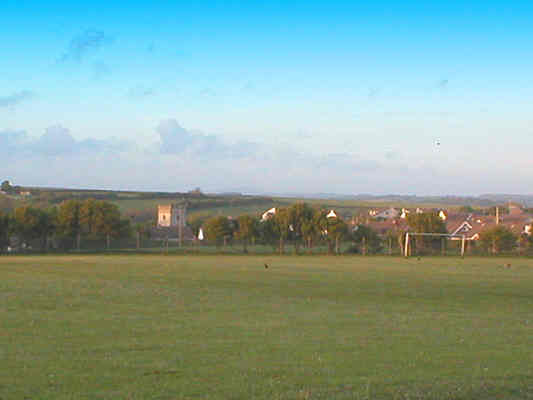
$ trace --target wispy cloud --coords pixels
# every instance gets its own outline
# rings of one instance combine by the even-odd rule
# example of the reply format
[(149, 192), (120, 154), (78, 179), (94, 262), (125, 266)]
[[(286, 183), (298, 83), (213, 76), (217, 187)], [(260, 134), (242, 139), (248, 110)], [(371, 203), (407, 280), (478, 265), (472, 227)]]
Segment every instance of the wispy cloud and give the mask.
[(244, 92), (253, 92), (256, 88), (256, 86), (253, 81), (248, 81), (241, 87), (241, 91)]
[(25, 90), (23, 91), (19, 91), (7, 96), (0, 97), (0, 107), (8, 107), (15, 106), (22, 102), (30, 99), (34, 96), (33, 92)]
[(140, 99), (152, 96), (156, 93), (154, 89), (140, 85), (138, 85), (128, 90), (128, 97), (132, 98), (133, 99)]
[(374, 99), (379, 95), (380, 91), (380, 89), (378, 88), (370, 88), (368, 91), (368, 99)]
[(201, 160), (227, 160), (240, 159), (255, 156), (260, 152), (261, 146), (255, 143), (246, 141), (242, 141), (235, 143), (228, 143), (218, 136), (205, 134), (203, 132), (188, 130), (184, 128), (174, 119), (170, 119), (161, 122), (156, 130), (160, 137), (160, 150), (161, 154), (188, 156)]
[(449, 84), (449, 80), (447, 79), (442, 79), (438, 81), (437, 86), (438, 88), (443, 89), (447, 88)]
[(113, 42), (113, 38), (101, 30), (89, 29), (72, 38), (68, 47), (64, 53), (60, 58), (59, 61), (63, 62), (70, 61), (81, 62), (88, 54), (101, 48)]
[(157, 128), (157, 132), (160, 137), (160, 150), (162, 154), (182, 154), (186, 153), (193, 154), (199, 157), (206, 158), (225, 158), (230, 151), (230, 148), (214, 135), (207, 135), (197, 132), (190, 131), (184, 128), (174, 119), (170, 119), (161, 122)]
[(28, 135), (25, 131), (15, 130), (4, 130), (0, 132), (0, 152), (10, 153), (17, 150), (26, 143), (28, 139)]
[(97, 62), (95, 62), (92, 67), (92, 75), (93, 79), (98, 80), (100, 80), (110, 75), (111, 74), (111, 70), (109, 66), (105, 63), (101, 61)]
[(216, 92), (213, 89), (209, 88), (205, 88), (201, 90), (199, 94), (203, 97), (214, 97), (216, 96)]
[(161, 121), (155, 130), (160, 139), (157, 147), (143, 146), (114, 139), (100, 140), (93, 138), (78, 140), (62, 125), (50, 126), (39, 138), (31, 138), (23, 131), (0, 131), (0, 157), (8, 159), (6, 174), (16, 177), (19, 181), (30, 181), (61, 186), (77, 184), (114, 187), (166, 189), (186, 188), (200, 186), (208, 190), (225, 190), (236, 187), (246, 187), (254, 191), (316, 191), (318, 187), (325, 191), (345, 190), (362, 185), (378, 185), (381, 178), (398, 179), (397, 171), (385, 163), (373, 161), (352, 153), (320, 154), (307, 153), (286, 145), (277, 146), (251, 142), (230, 142), (222, 136), (208, 134), (184, 128), (173, 118)]
[(72, 136), (70, 130), (61, 125), (57, 124), (49, 127), (45, 130), (44, 134), (36, 138), (32, 138), (24, 131), (18, 131), (8, 130), (0, 131), (0, 154), (2, 157), (15, 159), (21, 156), (28, 157), (63, 157), (71, 155), (78, 155), (83, 153), (92, 154), (102, 153), (111, 154), (131, 149), (130, 143), (115, 139), (100, 140), (92, 138), (77, 140)]

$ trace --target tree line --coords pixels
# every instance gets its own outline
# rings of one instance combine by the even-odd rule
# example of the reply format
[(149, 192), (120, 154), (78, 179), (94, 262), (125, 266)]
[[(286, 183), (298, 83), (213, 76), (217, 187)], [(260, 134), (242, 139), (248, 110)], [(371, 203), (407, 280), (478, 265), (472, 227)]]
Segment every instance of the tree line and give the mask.
[[(305, 203), (297, 203), (288, 207), (276, 209), (276, 213), (265, 220), (249, 215), (244, 215), (232, 220), (224, 216), (191, 219), (190, 224), (196, 235), (202, 229), (207, 240), (217, 246), (226, 245), (236, 240), (242, 243), (244, 252), (248, 251), (248, 245), (258, 243), (269, 244), (281, 254), (285, 253), (285, 244), (292, 243), (295, 252), (299, 253), (302, 248), (310, 249), (317, 244), (326, 244), (328, 253), (339, 253), (341, 242), (351, 243), (347, 251), (368, 254), (381, 252), (392, 254), (393, 250), (399, 250), (403, 253), (406, 232), (448, 234), (446, 224), (437, 212), (411, 213), (407, 215), (406, 223), (401, 229), (400, 224), (384, 233), (377, 233), (369, 225), (348, 223), (339, 215), (332, 216), (329, 210), (317, 209)], [(518, 247), (522, 249), (533, 249), (533, 241), (531, 236), (515, 234), (505, 226), (500, 225), (482, 232), (478, 243), (470, 243), (471, 247), (494, 254), (514, 250)], [(446, 251), (450, 243), (442, 237), (412, 237), (412, 245), (418, 254), (433, 254)]]
[[(283, 255), (287, 243), (292, 244), (296, 253), (300, 252), (302, 248), (310, 249), (317, 245), (325, 245), (329, 254), (340, 253), (341, 242), (349, 242), (350, 246), (347, 251), (355, 253), (377, 253), (386, 249), (391, 253), (393, 248), (403, 247), (404, 232), (400, 228), (390, 230), (382, 236), (365, 224), (351, 224), (330, 210), (314, 208), (306, 203), (297, 203), (290, 206), (276, 209), (276, 213), (266, 219), (245, 215), (232, 219), (222, 216), (213, 217), (208, 219), (199, 218), (190, 220), (190, 224), (196, 234), (202, 229), (208, 241), (218, 246), (229, 243), (235, 239), (242, 243), (244, 252), (251, 243), (269, 244)], [(436, 231), (445, 231), (445, 226), (441, 219), (434, 213), (409, 216), (409, 223), (422, 231), (429, 229)]]
[(102, 239), (106, 241), (107, 248), (109, 248), (111, 239), (130, 236), (132, 232), (130, 220), (122, 217), (118, 208), (115, 204), (101, 200), (88, 199), (86, 200), (67, 200), (57, 206), (44, 209), (34, 207), (27, 205), (15, 208), (12, 213), (6, 213), (0, 212), (0, 250), (4, 251), (9, 247), (11, 242), (16, 241), (20, 247), (26, 247), (32, 244), (37, 246), (38, 250), (44, 252), (52, 246), (64, 249), (80, 248), (81, 241), (87, 239), (91, 240)]
[(241, 240), (245, 253), (249, 244), (259, 242), (266, 244), (270, 244), (278, 248), (280, 253), (284, 252), (287, 241), (294, 245), (295, 252), (299, 252), (302, 247), (311, 248), (318, 241), (327, 243), (329, 252), (338, 251), (340, 242), (349, 234), (348, 226), (340, 216), (328, 217), (328, 211), (315, 209), (304, 203), (298, 203), (284, 208), (277, 208), (275, 214), (264, 220), (248, 215), (243, 215), (233, 220), (223, 216), (212, 217), (204, 221), (192, 221), (192, 227), (197, 232), (201, 227), (204, 231), (207, 239), (218, 246), (234, 239)]
[[(259, 243), (272, 246), (273, 250), (283, 254), (287, 244), (292, 245), (294, 252), (299, 253), (304, 249), (309, 250), (317, 246), (326, 246), (328, 253), (341, 253), (341, 243), (350, 245), (344, 251), (363, 254), (384, 253), (392, 254), (394, 250), (403, 251), (406, 230), (417, 232), (447, 233), (445, 223), (436, 212), (414, 213), (408, 214), (406, 222), (401, 229), (399, 224), (384, 233), (378, 233), (367, 225), (350, 223), (329, 210), (315, 208), (306, 203), (297, 203), (290, 206), (275, 209), (276, 213), (263, 220), (258, 216), (242, 215), (234, 219), (223, 216), (208, 218), (191, 218), (188, 224), (197, 237), (201, 228), (207, 240), (218, 247), (238, 241), (242, 244), (244, 252), (248, 252), (248, 246)], [(15, 208), (12, 212), (0, 212), (0, 252), (7, 250), (9, 246), (28, 247), (43, 252), (52, 247), (61, 250), (80, 249), (83, 241), (105, 241), (108, 250), (112, 239), (129, 238), (137, 230), (137, 244), (140, 234), (149, 236), (151, 225), (131, 226), (130, 218), (124, 218), (114, 203), (96, 199), (76, 200), (71, 199), (49, 208), (40, 208), (26, 205)], [(514, 250), (518, 247), (524, 250), (533, 248), (532, 236), (514, 234), (504, 226), (500, 225), (481, 233), (477, 246), (493, 254)], [(412, 246), (418, 254), (438, 252), (448, 245), (443, 239), (432, 237), (414, 237)]]

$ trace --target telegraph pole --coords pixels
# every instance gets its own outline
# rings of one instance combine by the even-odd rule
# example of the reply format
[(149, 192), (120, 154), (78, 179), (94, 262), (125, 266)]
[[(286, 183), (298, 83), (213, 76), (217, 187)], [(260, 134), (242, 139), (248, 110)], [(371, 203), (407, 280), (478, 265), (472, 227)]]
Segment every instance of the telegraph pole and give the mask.
[(180, 249), (183, 245), (183, 238), (185, 223), (186, 208), (186, 204), (179, 206), (179, 217), (178, 226), (179, 244)]

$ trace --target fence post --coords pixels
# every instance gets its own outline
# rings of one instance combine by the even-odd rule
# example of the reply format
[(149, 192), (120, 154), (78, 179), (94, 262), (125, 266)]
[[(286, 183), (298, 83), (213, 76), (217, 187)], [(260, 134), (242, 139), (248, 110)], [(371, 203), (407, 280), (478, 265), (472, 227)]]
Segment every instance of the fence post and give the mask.
[(405, 241), (404, 250), (405, 254), (404, 254), (407, 259), (409, 256), (409, 232), (407, 232), (405, 237)]

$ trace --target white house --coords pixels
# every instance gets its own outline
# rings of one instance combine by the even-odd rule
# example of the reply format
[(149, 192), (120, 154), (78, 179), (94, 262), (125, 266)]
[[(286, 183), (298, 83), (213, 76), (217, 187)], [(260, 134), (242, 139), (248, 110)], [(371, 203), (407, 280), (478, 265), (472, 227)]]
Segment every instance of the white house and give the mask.
[(408, 214), (410, 213), (410, 211), (404, 208), (402, 208), (400, 218), (402, 219), (406, 219)]
[(265, 221), (275, 216), (276, 212), (276, 208), (275, 207), (266, 211), (262, 214), (261, 221)]
[(381, 211), (376, 210), (374, 214), (372, 215), (377, 219), (392, 219), (397, 218), (400, 214), (398, 210), (392, 207), (389, 208)]
[(337, 218), (337, 215), (334, 210), (330, 210), (330, 211), (327, 215), (326, 217), (329, 218)]

